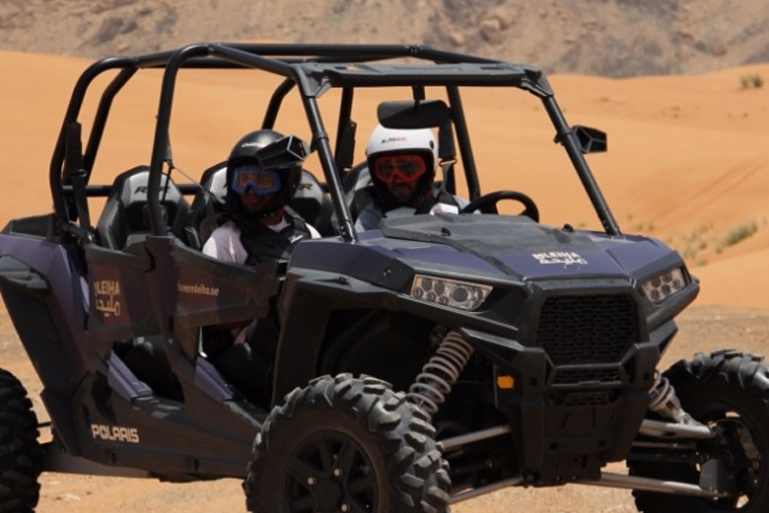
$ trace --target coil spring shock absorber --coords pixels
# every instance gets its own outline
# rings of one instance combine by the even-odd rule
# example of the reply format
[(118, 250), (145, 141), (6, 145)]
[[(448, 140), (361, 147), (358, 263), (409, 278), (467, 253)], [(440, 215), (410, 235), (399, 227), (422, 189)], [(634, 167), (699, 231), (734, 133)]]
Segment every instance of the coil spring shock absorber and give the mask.
[(665, 417), (676, 421), (683, 424), (699, 425), (699, 423), (688, 414), (682, 407), (674, 388), (666, 377), (656, 374), (655, 381), (649, 393), (650, 399), (649, 409)]
[(451, 330), (442, 340), (436, 352), (423, 367), (421, 373), (416, 377), (416, 381), (410, 387), (407, 396), (409, 401), (420, 406), (431, 416), (438, 412), (440, 407), (472, 355), (474, 349), (459, 332)]

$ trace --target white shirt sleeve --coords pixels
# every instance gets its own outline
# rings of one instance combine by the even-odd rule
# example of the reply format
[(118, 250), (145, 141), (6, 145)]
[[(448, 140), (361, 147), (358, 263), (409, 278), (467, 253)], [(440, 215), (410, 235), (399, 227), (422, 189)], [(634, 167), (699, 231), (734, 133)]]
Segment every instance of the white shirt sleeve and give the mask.
[(214, 230), (209, 238), (204, 245), (202, 251), (206, 255), (215, 258), (225, 262), (232, 262), (242, 264), (247, 260), (248, 255), (240, 239), (240, 231), (232, 221), (229, 221)]
[(459, 214), (459, 206), (455, 205), (452, 205), (444, 203), (436, 203), (432, 208), (430, 212), (432, 214), (438, 213), (442, 213)]
[(321, 238), (321, 236), (317, 229), (315, 227), (308, 223), (306, 223), (306, 225), (310, 233), (312, 239)]

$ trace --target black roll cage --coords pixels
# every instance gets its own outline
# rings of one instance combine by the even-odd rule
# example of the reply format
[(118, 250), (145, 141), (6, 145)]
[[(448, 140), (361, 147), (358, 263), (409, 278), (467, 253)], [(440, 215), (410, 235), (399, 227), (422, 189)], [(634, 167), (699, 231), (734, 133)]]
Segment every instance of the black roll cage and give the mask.
[[(153, 235), (166, 236), (160, 203), (161, 177), (169, 143), (169, 128), (177, 73), (182, 68), (213, 69), (260, 69), (286, 78), (273, 92), (263, 120), (263, 128), (273, 127), (284, 98), (297, 86), (312, 132), (311, 147), (318, 152), (327, 187), (333, 201), (342, 237), (351, 243), (358, 240), (343, 190), (339, 158), (351, 114), (355, 88), (401, 86), (412, 87), (415, 101), (423, 98), (424, 86), (445, 86), (470, 200), (480, 197), (480, 187), (459, 91), (460, 86), (515, 87), (529, 91), (540, 99), (556, 130), (555, 141), (564, 146), (607, 234), (619, 235), (620, 231), (583, 155), (577, 136), (567, 123), (544, 73), (533, 67), (443, 51), (420, 45), (248, 44), (198, 43), (175, 50), (130, 57), (109, 57), (95, 62), (84, 71), (75, 85), (56, 144), (50, 166), (50, 185), (56, 219), (63, 231), (89, 231), (87, 215), (78, 214), (78, 194), (92, 196), (107, 195), (110, 187), (88, 186), (89, 181), (111, 106), (116, 95), (139, 69), (164, 69), (150, 167), (148, 190), (149, 220)], [(79, 115), (89, 86), (102, 72), (120, 70), (103, 91), (84, 153), (81, 144)], [(333, 152), (320, 114), (317, 99), (331, 87), (342, 89), (336, 148)], [(386, 60), (418, 62), (387, 64), (379, 62)]]

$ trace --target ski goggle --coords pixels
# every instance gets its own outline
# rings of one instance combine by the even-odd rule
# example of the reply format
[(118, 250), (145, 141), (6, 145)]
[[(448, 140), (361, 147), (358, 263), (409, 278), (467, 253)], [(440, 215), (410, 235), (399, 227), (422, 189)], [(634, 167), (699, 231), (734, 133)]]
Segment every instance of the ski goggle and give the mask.
[(280, 176), (276, 170), (265, 170), (256, 165), (250, 164), (246, 164), (235, 168), (231, 186), (232, 190), (241, 195), (245, 193), (250, 187), (257, 196), (264, 196), (275, 193), (280, 191), (282, 185)]
[(426, 172), (426, 165), (424, 159), (419, 155), (390, 155), (377, 158), (374, 162), (374, 174), (380, 181), (388, 185), (393, 183), (397, 177), (400, 181), (409, 183), (415, 181)]

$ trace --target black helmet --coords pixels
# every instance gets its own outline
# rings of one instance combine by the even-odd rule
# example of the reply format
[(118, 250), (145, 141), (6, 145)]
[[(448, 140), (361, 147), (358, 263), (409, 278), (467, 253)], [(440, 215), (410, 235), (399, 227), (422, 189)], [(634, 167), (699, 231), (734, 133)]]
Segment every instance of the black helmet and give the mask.
[[(302, 173), (302, 165), (309, 152), (305, 143), (295, 136), (286, 136), (276, 131), (268, 129), (262, 129), (247, 134), (237, 142), (231, 152), (227, 162), (227, 188), (226, 199), (231, 215), (242, 220), (248, 221), (247, 217), (255, 215), (259, 217), (266, 217), (291, 201), (298, 187)], [(276, 172), (280, 178), (280, 187), (275, 201), (257, 213), (247, 214), (239, 198), (240, 194), (233, 187), (233, 179), (235, 175), (235, 170), (244, 165), (253, 165), (265, 170), (271, 170)]]

